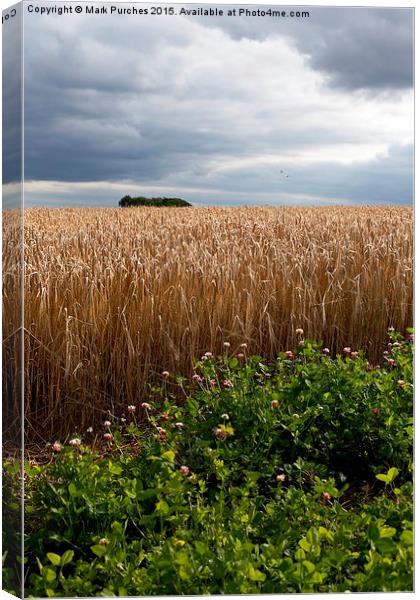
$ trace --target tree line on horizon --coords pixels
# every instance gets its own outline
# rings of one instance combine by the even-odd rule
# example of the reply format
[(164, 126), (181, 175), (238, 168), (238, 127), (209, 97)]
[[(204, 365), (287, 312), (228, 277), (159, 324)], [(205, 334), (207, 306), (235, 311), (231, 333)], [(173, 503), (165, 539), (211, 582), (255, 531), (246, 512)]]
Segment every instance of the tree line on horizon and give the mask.
[(132, 197), (126, 194), (119, 202), (120, 207), (152, 206), (161, 207), (184, 207), (193, 206), (185, 200), (178, 198), (171, 198), (161, 197), (149, 198), (141, 196), (137, 197)]

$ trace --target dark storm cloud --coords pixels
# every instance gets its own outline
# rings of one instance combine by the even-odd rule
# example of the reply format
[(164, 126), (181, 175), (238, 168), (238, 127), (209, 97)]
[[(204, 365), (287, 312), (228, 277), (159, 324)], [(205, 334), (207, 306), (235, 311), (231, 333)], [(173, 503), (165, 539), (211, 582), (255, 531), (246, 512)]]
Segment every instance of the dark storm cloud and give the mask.
[(392, 90), (411, 87), (413, 82), (413, 11), (409, 9), (385, 9), (380, 11), (372, 9), (346, 9), (340, 11), (332, 10), (329, 21), (319, 24), (320, 18), (316, 10), (315, 20), (318, 36), (297, 37), (296, 42), (299, 48), (309, 54), (311, 67), (329, 74), (329, 84), (346, 89), (385, 90)]
[(21, 6), (15, 6), (17, 13), (15, 17), (5, 21), (2, 30), (3, 34), (2, 89), (2, 106), (3, 146), (2, 159), (3, 183), (21, 180), (22, 148), (21, 142), (22, 134), (21, 120), (22, 108), (22, 97), (21, 88), (22, 84), (21, 69), (22, 52), (20, 31), (21, 25)]

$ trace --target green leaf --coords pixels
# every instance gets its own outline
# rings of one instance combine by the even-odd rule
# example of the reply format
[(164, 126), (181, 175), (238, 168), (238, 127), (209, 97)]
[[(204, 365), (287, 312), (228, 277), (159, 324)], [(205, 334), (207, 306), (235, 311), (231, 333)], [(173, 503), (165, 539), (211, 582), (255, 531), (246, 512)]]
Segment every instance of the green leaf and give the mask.
[(48, 583), (50, 583), (56, 579), (56, 573), (53, 569), (47, 568), (43, 570), (43, 575)]
[(394, 536), (396, 532), (396, 529), (392, 527), (386, 526), (382, 526), (379, 531), (380, 535), (380, 538), (389, 538)]
[(168, 450), (162, 454), (162, 458), (165, 458), (171, 462), (173, 462), (175, 458), (175, 452), (172, 451), (172, 450)]
[(310, 545), (306, 538), (304, 538), (299, 541), (299, 546), (304, 550), (307, 552), (310, 550)]
[(200, 555), (204, 555), (208, 550), (208, 548), (206, 544), (200, 541), (193, 542), (199, 556)]
[(181, 566), (179, 569), (178, 574), (180, 578), (181, 579), (185, 581), (189, 579), (190, 577), (187, 571), (184, 566)]
[(394, 542), (389, 538), (381, 538), (376, 541), (375, 544), (377, 548), (381, 553), (386, 554), (391, 554), (395, 552), (396, 548), (396, 546)]
[(36, 559), (40, 573), (42, 574), (44, 567), (38, 557), (36, 557)]
[(77, 494), (77, 489), (76, 485), (72, 482), (71, 482), (68, 487), (68, 490), (71, 497), (75, 497)]
[(109, 471), (113, 474), (120, 475), (122, 472), (122, 468), (118, 465), (115, 464), (111, 461), (109, 461), (108, 465)]
[(370, 523), (367, 532), (368, 538), (374, 542), (379, 538), (379, 530), (375, 523)]
[(261, 473), (256, 471), (247, 471), (247, 476), (249, 480), (253, 483), (256, 483), (261, 476)]
[(175, 560), (176, 560), (176, 563), (180, 565), (187, 566), (190, 564), (190, 560), (188, 555), (186, 552), (182, 551), (178, 553)]
[(413, 545), (413, 531), (409, 530), (405, 530), (401, 533), (400, 540), (403, 544), (410, 546)]
[(395, 419), (394, 415), (392, 415), (387, 419), (386, 424), (386, 425), (389, 429), (390, 428)]
[(103, 597), (115, 597), (115, 595), (114, 591), (110, 590), (109, 588), (105, 587), (99, 594), (98, 592), (98, 596)]
[(307, 560), (305, 560), (304, 559), (303, 564), (309, 573), (313, 573), (315, 570), (315, 565), (311, 562)]
[(388, 473), (387, 474), (389, 483), (390, 483), (398, 476), (399, 472), (399, 470), (395, 467), (391, 467), (388, 471)]
[(219, 424), (219, 427), (223, 430), (229, 435), (234, 435), (234, 430), (232, 426), (231, 425)]
[(165, 500), (161, 499), (156, 504), (156, 511), (158, 514), (165, 515), (169, 513), (169, 506)]
[(199, 405), (197, 401), (192, 398), (188, 398), (187, 403), (186, 401), (186, 406), (191, 416), (195, 417), (198, 415), (199, 409)]
[(94, 545), (90, 548), (93, 553), (99, 557), (102, 557), (106, 552), (106, 547), (103, 545), (102, 545), (96, 544), (98, 545)]
[(122, 524), (118, 521), (114, 521), (111, 526), (112, 529), (115, 534), (120, 535), (123, 533), (123, 528)]
[(70, 563), (73, 559), (74, 555), (74, 551), (72, 550), (68, 550), (66, 551), (65, 551), (61, 558), (61, 566), (63, 566), (66, 564)]
[(295, 555), (295, 559), (298, 561), (303, 561), (306, 557), (305, 551), (303, 549), (299, 548), (296, 552)]
[(318, 529), (318, 535), (324, 537), (330, 541), (332, 541), (334, 540), (334, 536), (331, 531), (327, 530), (325, 527), (321, 526)]
[(249, 565), (248, 570), (248, 576), (251, 581), (261, 581), (261, 582), (265, 581), (266, 577), (264, 573), (263, 573), (257, 569), (256, 569), (251, 565)]
[(146, 500), (155, 497), (157, 494), (157, 490), (153, 488), (148, 488), (150, 489), (147, 489), (138, 493), (138, 498), (141, 500)]
[(61, 562), (61, 557), (58, 555), (54, 553), (50, 552), (51, 553), (47, 553), (47, 557), (54, 566), (60, 566)]
[(323, 582), (327, 575), (326, 573), (322, 572), (316, 572), (314, 573), (313, 574), (311, 580), (314, 583), (321, 583)]
[(397, 476), (399, 472), (397, 468), (393, 467), (391, 467), (386, 474), (380, 474), (376, 475), (376, 478), (381, 481), (385, 482), (386, 485), (392, 483)]

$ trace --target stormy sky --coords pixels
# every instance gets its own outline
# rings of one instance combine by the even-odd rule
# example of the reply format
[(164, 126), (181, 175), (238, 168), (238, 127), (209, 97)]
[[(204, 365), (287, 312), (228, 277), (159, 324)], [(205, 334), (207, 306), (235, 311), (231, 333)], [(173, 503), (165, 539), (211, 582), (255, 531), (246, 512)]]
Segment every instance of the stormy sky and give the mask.
[(309, 7), (310, 18), (294, 18), (76, 15), (56, 16), (25, 14), (25, 187), (27, 204), (115, 206), (124, 194), (179, 196), (199, 205), (274, 204), (391, 204), (412, 202), (413, 134), (413, 14), (410, 9)]

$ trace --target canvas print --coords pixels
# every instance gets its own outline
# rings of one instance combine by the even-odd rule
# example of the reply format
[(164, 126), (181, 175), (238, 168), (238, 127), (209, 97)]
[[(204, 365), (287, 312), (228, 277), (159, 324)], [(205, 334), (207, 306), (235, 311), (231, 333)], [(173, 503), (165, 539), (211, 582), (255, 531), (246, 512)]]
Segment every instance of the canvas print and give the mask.
[(3, 589), (18, 597), (61, 597), (274, 594), (413, 591), (413, 44), (413, 8), (82, 2), (41, 2), (24, 1), (3, 11)]

